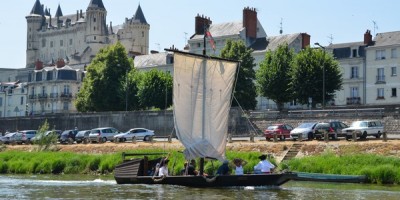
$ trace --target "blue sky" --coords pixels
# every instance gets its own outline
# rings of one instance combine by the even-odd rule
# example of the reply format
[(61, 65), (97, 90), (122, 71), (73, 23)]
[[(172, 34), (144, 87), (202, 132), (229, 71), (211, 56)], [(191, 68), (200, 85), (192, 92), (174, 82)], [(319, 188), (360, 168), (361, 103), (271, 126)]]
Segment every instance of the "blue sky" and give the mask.
[[(131, 18), (140, 4), (145, 15), (147, 22), (151, 25), (150, 32), (150, 50), (161, 50), (172, 45), (182, 49), (185, 43), (185, 35), (187, 39), (194, 33), (194, 18), (198, 14), (210, 17), (214, 24), (241, 20), (243, 8), (249, 6), (257, 9), (259, 20), (269, 36), (279, 35), (280, 25), (282, 19), (284, 34), (305, 32), (311, 35), (311, 44), (318, 42), (322, 45), (328, 45), (333, 36), (333, 43), (342, 43), (362, 41), (364, 32), (369, 28), (372, 34), (383, 32), (400, 31), (400, 11), (400, 0), (384, 0), (378, 1), (362, 0), (337, 0), (333, 1), (325, 0), (231, 0), (227, 1), (217, 0), (204, 0), (200, 1), (182, 0), (147, 0), (143, 1), (129, 0), (102, 0), (108, 12), (107, 17), (108, 22), (112, 21), (113, 25), (122, 24), (126, 17)], [(0, 11), (0, 61), (0, 68), (24, 68), (26, 56), (26, 21), (25, 16), (29, 14), (36, 0), (16, 0), (14, 1), (4, 1)], [(41, 0), (42, 4), (51, 9), (53, 17), (59, 3), (64, 14), (75, 14), (78, 9), (86, 10), (90, 0)], [(374, 20), (378, 29), (374, 30)]]

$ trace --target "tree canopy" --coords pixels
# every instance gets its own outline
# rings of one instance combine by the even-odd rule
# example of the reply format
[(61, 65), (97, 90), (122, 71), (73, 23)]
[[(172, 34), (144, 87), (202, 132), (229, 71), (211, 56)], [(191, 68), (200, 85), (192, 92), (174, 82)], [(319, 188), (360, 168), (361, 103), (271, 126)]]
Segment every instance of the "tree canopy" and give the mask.
[(78, 110), (82, 112), (89, 111), (116, 111), (125, 110), (126, 92), (126, 77), (133, 69), (134, 71), (133, 59), (128, 58), (125, 48), (118, 41), (117, 44), (102, 48), (87, 68), (87, 72), (85, 78), (84, 78), (82, 87), (78, 93), (75, 103)]
[[(338, 62), (333, 59), (332, 55), (320, 49), (312, 49), (308, 47), (300, 52), (296, 57), (291, 74), (292, 79), (291, 86), (293, 92), (298, 101), (303, 104), (308, 104), (309, 97), (313, 98), (312, 99), (312, 104), (314, 108), (316, 103), (322, 103), (323, 96), (325, 96), (325, 102), (327, 102), (333, 98), (335, 91), (342, 89), (342, 75), (340, 71)], [(323, 95), (323, 82), (325, 82), (325, 95)], [(323, 76), (323, 70), (325, 70), (325, 76)]]
[(291, 76), (290, 72), (292, 69), (292, 65), (295, 55), (293, 49), (290, 49), (287, 44), (278, 46), (276, 51), (268, 51), (265, 56), (265, 59), (260, 63), (260, 67), (256, 74), (256, 82), (257, 90), (260, 95), (268, 98), (274, 101), (277, 105), (278, 110), (282, 110), (285, 103), (293, 100), (293, 93), (290, 89)]
[(241, 62), (236, 82), (236, 87), (234, 93), (233, 93), (236, 100), (232, 101), (232, 106), (238, 106), (240, 105), (243, 109), (247, 110), (251, 110), (255, 109), (257, 103), (256, 98), (257, 94), (256, 93), (256, 88), (254, 83), (255, 75), (254, 67), (255, 67), (254, 59), (251, 54), (252, 54), (252, 49), (246, 47), (245, 43), (242, 41), (234, 41), (228, 40), (225, 46), (221, 51), (220, 57), (228, 59), (237, 60)]

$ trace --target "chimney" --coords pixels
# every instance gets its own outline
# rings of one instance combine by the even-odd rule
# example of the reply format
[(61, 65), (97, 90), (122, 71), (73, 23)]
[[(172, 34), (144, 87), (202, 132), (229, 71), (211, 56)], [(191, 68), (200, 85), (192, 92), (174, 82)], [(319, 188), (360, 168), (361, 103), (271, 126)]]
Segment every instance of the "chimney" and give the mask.
[(364, 44), (367, 45), (372, 45), (372, 36), (370, 32), (370, 30), (367, 30), (364, 35)]
[(80, 20), (79, 19), (79, 10), (77, 10), (76, 17), (76, 21)]
[(35, 64), (35, 70), (39, 70), (43, 69), (43, 62), (42, 62), (39, 60), (37, 60)]
[(198, 14), (195, 18), (195, 34), (204, 34), (204, 31), (205, 27), (209, 27), (212, 23), (212, 21), (208, 18), (203, 15), (201, 16)]
[(310, 46), (310, 40), (311, 36), (306, 33), (301, 33), (302, 41), (302, 49), (304, 49), (309, 46)]
[(243, 9), (243, 27), (246, 28), (246, 37), (253, 38), (257, 38), (257, 23), (258, 21), (257, 16), (257, 12), (255, 8), (250, 8), (248, 7)]
[(82, 8), (80, 11), (80, 18), (83, 18)]
[(61, 68), (65, 66), (65, 62), (64, 59), (59, 59), (56, 64), (57, 68)]

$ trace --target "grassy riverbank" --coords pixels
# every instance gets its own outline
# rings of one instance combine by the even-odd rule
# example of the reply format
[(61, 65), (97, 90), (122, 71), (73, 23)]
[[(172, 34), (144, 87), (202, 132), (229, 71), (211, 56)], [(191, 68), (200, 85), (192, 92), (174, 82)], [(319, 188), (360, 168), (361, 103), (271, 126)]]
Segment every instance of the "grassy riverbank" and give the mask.
[[(121, 153), (115, 153), (99, 155), (100, 154), (84, 154), (69, 152), (41, 152), (5, 151), (0, 154), (0, 173), (5, 174), (60, 174), (110, 174), (114, 171), (115, 166), (122, 162)], [(320, 155), (305, 157), (291, 160), (288, 162), (280, 164), (278, 168), (284, 169), (288, 168), (293, 171), (334, 174), (367, 175), (369, 182), (378, 184), (389, 183), (400, 184), (400, 159), (396, 157), (374, 155), (372, 154), (349, 154), (337, 156), (335, 153), (324, 153)], [(246, 172), (251, 172), (254, 165), (258, 163), (260, 152), (248, 152), (228, 151), (227, 156), (229, 160), (236, 158), (241, 158), (249, 163), (244, 167)], [(184, 159), (183, 154), (176, 151), (171, 151), (169, 168), (173, 174), (179, 174), (183, 167)], [(221, 163), (217, 161), (206, 160), (205, 167), (205, 172), (209, 174), (213, 174)], [(129, 152), (134, 153), (165, 152), (161, 149), (143, 149)], [(272, 160), (273, 164), (276, 161)]]

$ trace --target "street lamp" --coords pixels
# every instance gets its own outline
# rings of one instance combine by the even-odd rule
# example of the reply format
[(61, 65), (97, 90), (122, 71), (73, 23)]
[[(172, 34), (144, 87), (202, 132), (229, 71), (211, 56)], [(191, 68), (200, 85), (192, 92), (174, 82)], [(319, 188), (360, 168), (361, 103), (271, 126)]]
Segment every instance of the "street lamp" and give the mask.
[(317, 42), (313, 44), (316, 45), (323, 49), (323, 60), (322, 64), (323, 68), (322, 71), (323, 69), (323, 86), (322, 99), (323, 97), (322, 101), (323, 100), (322, 106), (323, 110), (325, 106), (325, 52), (326, 54), (325, 49), (325, 47), (321, 45)]

